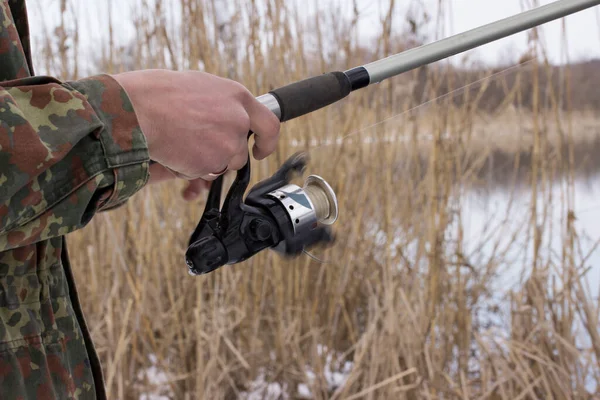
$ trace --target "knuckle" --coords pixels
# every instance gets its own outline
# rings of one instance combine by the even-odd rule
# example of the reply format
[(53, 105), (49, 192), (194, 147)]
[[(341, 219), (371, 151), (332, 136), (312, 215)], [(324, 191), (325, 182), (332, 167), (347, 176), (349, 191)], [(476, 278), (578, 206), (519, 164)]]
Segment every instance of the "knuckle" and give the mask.
[(225, 154), (225, 157), (229, 157), (228, 158), (232, 157), (238, 152), (238, 148), (237, 141), (230, 138), (227, 140), (223, 140), (222, 143), (222, 147)]
[(265, 128), (264, 135), (270, 138), (271, 138), (275, 139), (279, 137), (281, 124), (277, 117), (273, 114), (271, 114), (271, 116), (265, 120), (264, 124)]
[(245, 164), (247, 163), (248, 159), (247, 153), (244, 153), (244, 154), (237, 157), (231, 162), (230, 169), (234, 170), (238, 170), (244, 167)]
[(233, 80), (229, 80), (230, 84), (233, 94), (241, 100), (245, 101), (249, 98), (253, 98), (253, 97), (248, 89), (241, 83), (237, 81)]
[(249, 90), (246, 86), (239, 82), (236, 82), (236, 85), (239, 95), (246, 99), (254, 99), (254, 98)]
[(248, 113), (243, 106), (238, 104), (238, 105), (229, 108), (226, 115), (224, 115), (223, 120), (227, 121), (228, 129), (233, 135), (238, 136), (242, 136), (247, 135), (247, 133), (250, 129), (251, 123), (251, 119)]
[(238, 121), (243, 134), (245, 136), (250, 129), (251, 125), (251, 119), (247, 112), (243, 111), (245, 112), (240, 112), (240, 116), (238, 117)]

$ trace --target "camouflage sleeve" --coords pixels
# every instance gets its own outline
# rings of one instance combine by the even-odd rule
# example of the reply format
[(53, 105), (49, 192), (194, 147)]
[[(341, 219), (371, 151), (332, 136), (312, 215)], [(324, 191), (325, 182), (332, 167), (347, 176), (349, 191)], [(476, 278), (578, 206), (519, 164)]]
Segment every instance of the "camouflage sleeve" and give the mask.
[(96, 213), (122, 204), (145, 185), (149, 176), (149, 153), (133, 107), (123, 88), (109, 75), (100, 75), (73, 82), (63, 82), (47, 77), (32, 77), (0, 83), (0, 252), (70, 232), (85, 226)]

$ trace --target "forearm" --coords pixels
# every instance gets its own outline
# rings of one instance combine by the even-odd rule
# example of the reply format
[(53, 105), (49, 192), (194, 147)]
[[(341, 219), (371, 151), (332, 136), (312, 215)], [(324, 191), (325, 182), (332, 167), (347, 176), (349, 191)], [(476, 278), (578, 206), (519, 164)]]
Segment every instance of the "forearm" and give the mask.
[(110, 76), (102, 75), (74, 82), (62, 83), (46, 76), (0, 83), (0, 251), (5, 250), (73, 231), (86, 225), (96, 212), (116, 206), (124, 202), (146, 184), (148, 177), (148, 148), (131, 103), (122, 87)]

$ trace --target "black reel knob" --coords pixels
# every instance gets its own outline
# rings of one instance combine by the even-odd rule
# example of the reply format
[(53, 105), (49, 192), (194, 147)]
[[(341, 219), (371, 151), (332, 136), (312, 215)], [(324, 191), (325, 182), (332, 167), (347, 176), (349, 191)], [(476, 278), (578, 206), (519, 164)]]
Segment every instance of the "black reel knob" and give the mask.
[(228, 257), (226, 249), (220, 240), (211, 235), (212, 236), (203, 237), (190, 245), (186, 252), (186, 262), (192, 274), (196, 275), (208, 273), (218, 268), (227, 262)]
[(268, 221), (261, 219), (255, 219), (250, 223), (249, 228), (249, 234), (253, 240), (260, 241), (264, 241), (268, 240), (271, 236), (273, 231), (272, 226)]

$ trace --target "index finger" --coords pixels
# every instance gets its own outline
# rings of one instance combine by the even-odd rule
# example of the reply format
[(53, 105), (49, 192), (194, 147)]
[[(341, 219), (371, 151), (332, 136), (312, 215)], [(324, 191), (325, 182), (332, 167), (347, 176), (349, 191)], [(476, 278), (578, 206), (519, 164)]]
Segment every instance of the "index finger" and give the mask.
[(247, 112), (250, 118), (250, 128), (255, 137), (255, 143), (253, 147), (253, 155), (255, 159), (260, 160), (271, 154), (276, 149), (280, 131), (280, 122), (276, 115), (265, 106), (253, 97), (246, 107)]

